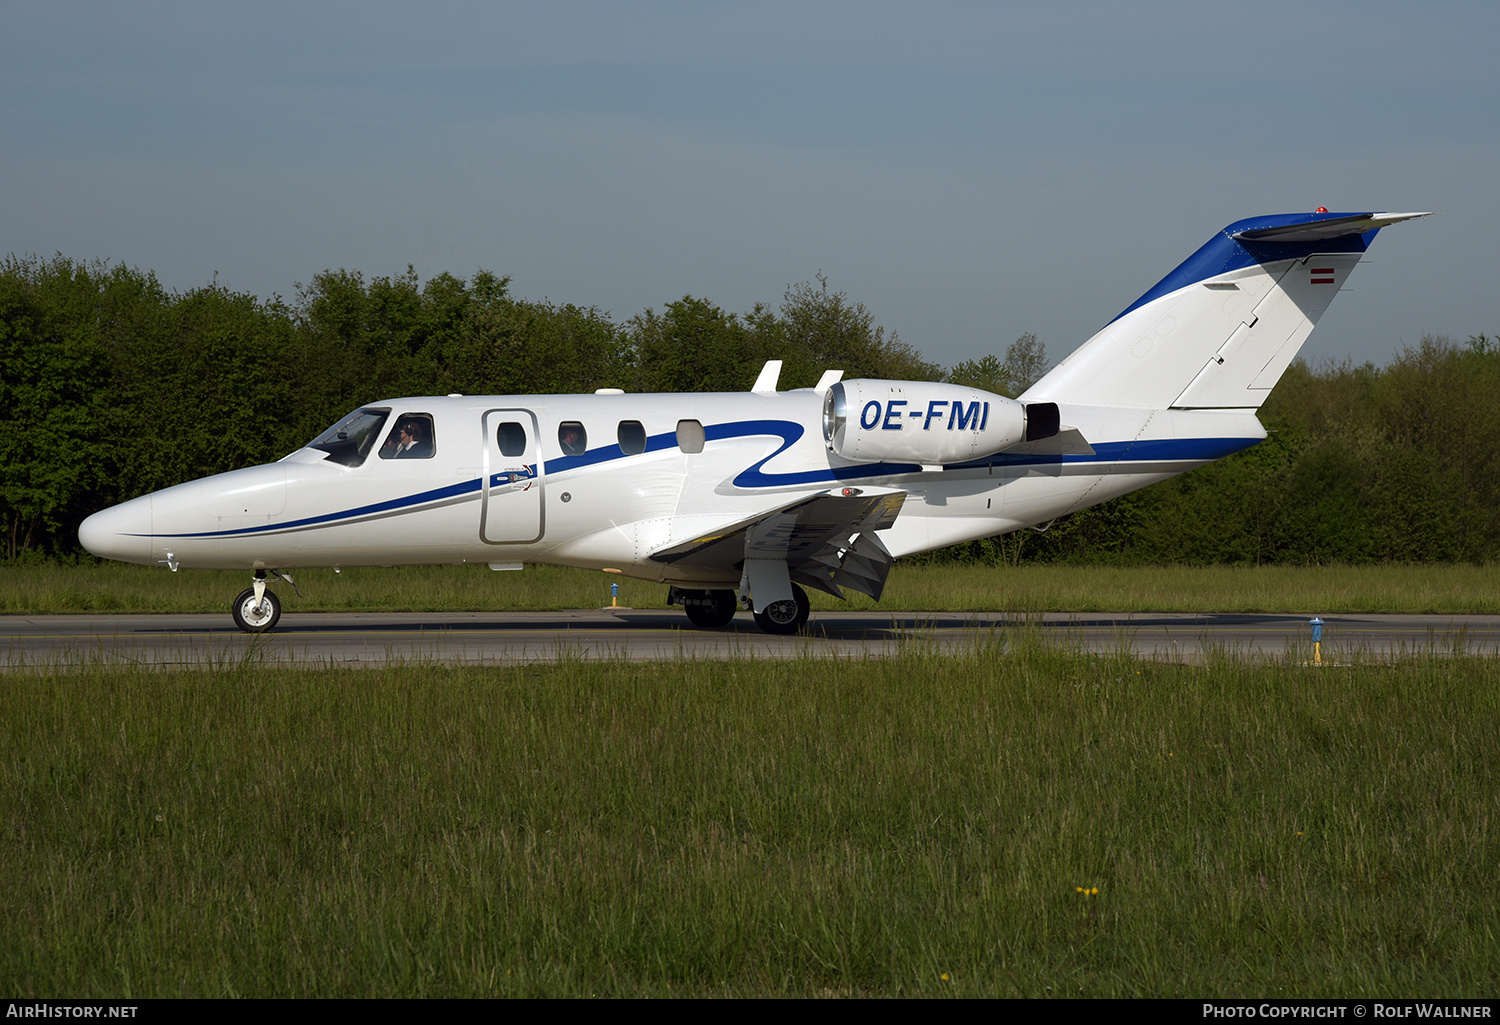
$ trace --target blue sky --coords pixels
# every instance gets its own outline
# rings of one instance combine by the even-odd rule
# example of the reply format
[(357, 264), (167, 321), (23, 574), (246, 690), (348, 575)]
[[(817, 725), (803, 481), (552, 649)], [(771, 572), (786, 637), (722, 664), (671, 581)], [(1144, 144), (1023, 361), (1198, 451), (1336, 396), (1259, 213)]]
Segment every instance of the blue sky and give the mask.
[(532, 4), (27, 4), (0, 5), (0, 252), (98, 258), (154, 270), (168, 288), (189, 289), (212, 279), (241, 292), (288, 295), (324, 268), (468, 275), (480, 267), (511, 276), (515, 295), (601, 307), (618, 320), (690, 293), (739, 312), (821, 272), (928, 357), (944, 364), (1003, 350), (1020, 332), (1036, 331), (1054, 360), (1071, 351), (1226, 223), (1255, 214), (1301, 210), (1438, 210), (1440, 216), (1386, 230), (1303, 351), (1310, 358), (1383, 362), (1424, 333), (1500, 333), (1491, 251), (1500, 216), (1500, 76), (1494, 72), (1500, 5), (1369, 3), (1154, 4), (552, 3)]

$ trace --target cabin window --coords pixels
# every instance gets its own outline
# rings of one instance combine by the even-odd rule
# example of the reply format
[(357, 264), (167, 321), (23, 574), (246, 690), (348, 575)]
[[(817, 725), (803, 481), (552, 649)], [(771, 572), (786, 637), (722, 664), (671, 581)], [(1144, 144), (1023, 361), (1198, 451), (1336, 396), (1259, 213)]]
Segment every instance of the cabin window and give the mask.
[(431, 414), (423, 413), (403, 413), (398, 418), (379, 453), (381, 459), (432, 458), (435, 453), (435, 438)]
[(647, 434), (643, 424), (637, 421), (620, 421), (617, 436), (622, 454), (627, 455), (642, 454), (647, 448)]
[(389, 409), (370, 408), (354, 411), (310, 443), (308, 447), (326, 452), (329, 460), (351, 467), (360, 467), (374, 446), (382, 427), (390, 413)]
[(580, 422), (569, 421), (561, 423), (558, 429), (558, 439), (560, 447), (565, 455), (581, 455), (585, 453), (587, 448), (587, 436), (585, 428)]
[(498, 425), (497, 432), (497, 442), (502, 455), (509, 457), (520, 457), (525, 454), (527, 442), (525, 429), (519, 422), (503, 422)]
[(676, 435), (679, 448), (685, 453), (701, 453), (705, 444), (705, 432), (701, 422), (694, 420), (680, 420), (677, 425)]

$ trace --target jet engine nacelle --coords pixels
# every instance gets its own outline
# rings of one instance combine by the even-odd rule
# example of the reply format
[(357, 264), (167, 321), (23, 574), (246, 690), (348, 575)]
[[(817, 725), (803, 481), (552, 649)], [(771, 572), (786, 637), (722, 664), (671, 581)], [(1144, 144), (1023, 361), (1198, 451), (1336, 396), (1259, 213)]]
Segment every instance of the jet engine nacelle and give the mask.
[(870, 462), (889, 460), (935, 464), (963, 462), (997, 453), (1028, 439), (1026, 407), (1015, 400), (977, 389), (950, 384), (856, 379), (832, 385), (825, 400), (823, 424), (827, 447), (842, 458)]

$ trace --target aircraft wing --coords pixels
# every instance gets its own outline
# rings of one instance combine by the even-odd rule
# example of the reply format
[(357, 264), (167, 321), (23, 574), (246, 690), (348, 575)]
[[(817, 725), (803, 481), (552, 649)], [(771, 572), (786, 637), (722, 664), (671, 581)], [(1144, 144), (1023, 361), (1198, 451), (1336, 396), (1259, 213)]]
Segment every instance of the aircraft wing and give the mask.
[(843, 488), (815, 495), (652, 553), (652, 561), (720, 570), (736, 568), (746, 559), (786, 560), (791, 579), (842, 598), (841, 587), (847, 587), (878, 599), (893, 559), (874, 532), (892, 526), (907, 494), (902, 490), (883, 488)]

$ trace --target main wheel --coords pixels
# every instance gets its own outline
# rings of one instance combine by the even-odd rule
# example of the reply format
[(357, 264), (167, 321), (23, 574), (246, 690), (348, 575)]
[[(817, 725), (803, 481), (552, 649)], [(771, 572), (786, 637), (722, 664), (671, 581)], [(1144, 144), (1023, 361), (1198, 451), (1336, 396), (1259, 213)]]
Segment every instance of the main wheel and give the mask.
[(250, 633), (263, 633), (273, 628), (279, 619), (281, 609), (279, 600), (272, 591), (266, 590), (261, 602), (257, 606), (254, 588), (246, 588), (235, 600), (232, 607), (233, 620), (241, 630)]
[(696, 626), (709, 629), (720, 628), (731, 622), (737, 610), (737, 604), (735, 592), (729, 590), (699, 591), (700, 596), (695, 603), (691, 599), (683, 604), (689, 620)]
[(792, 583), (793, 598), (771, 603), (762, 611), (755, 612), (754, 617), (758, 626), (767, 633), (787, 635), (795, 633), (809, 619), (810, 607), (806, 592), (799, 586)]

